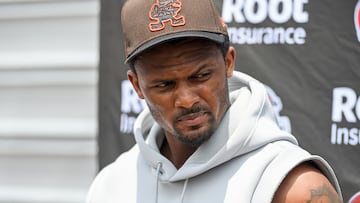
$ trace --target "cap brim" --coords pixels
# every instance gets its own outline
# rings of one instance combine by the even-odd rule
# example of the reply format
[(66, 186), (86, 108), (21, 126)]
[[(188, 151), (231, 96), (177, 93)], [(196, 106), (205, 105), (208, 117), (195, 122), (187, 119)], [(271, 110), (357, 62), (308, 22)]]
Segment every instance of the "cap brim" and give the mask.
[(150, 48), (165, 42), (181, 38), (194, 37), (205, 38), (213, 41), (220, 44), (224, 43), (226, 39), (224, 35), (220, 33), (215, 33), (200, 31), (185, 31), (187, 32), (183, 32), (173, 33), (155, 38), (147, 42), (142, 45), (128, 56), (125, 61), (124, 63), (127, 64), (137, 56), (144, 51)]

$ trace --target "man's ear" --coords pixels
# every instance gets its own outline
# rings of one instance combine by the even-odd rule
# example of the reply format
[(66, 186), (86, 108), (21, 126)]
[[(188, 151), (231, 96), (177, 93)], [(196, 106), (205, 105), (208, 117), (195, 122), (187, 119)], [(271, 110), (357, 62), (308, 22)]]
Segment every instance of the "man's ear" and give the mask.
[(232, 77), (235, 66), (235, 64), (236, 52), (234, 47), (230, 46), (226, 55), (225, 62), (226, 62), (225, 66), (226, 64), (226, 70), (227, 76), (228, 78)]
[(128, 69), (127, 76), (128, 78), (136, 92), (139, 98), (144, 99), (144, 95), (143, 95), (141, 90), (140, 88), (139, 81), (137, 75), (133, 71), (129, 70)]

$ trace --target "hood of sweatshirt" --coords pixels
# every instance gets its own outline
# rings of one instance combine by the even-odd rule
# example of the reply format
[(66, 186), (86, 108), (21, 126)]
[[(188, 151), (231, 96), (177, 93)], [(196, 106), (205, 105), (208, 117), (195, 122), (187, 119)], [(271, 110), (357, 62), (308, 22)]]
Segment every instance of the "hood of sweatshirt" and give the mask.
[(154, 120), (147, 108), (139, 115), (134, 127), (134, 132), (135, 138), (140, 150), (141, 155), (149, 166), (155, 170), (154, 175), (158, 176), (157, 179), (170, 182), (182, 180), (186, 180), (209, 170), (232, 159), (257, 149), (271, 142), (285, 140), (297, 144), (296, 140), (293, 136), (286, 132), (281, 130), (279, 127), (264, 85), (246, 74), (235, 71), (233, 76), (228, 80), (231, 105), (218, 128), (209, 140), (202, 144), (189, 158), (181, 168), (177, 169), (170, 161), (160, 154), (159, 148), (164, 138), (161, 128)]

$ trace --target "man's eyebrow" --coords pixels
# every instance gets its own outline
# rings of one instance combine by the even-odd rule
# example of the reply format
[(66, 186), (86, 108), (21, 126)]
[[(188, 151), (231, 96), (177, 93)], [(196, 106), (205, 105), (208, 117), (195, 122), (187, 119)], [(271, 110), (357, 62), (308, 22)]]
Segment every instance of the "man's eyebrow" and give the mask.
[(199, 68), (192, 73), (191, 76), (198, 74), (200, 72), (204, 69), (208, 67), (208, 64), (202, 64)]

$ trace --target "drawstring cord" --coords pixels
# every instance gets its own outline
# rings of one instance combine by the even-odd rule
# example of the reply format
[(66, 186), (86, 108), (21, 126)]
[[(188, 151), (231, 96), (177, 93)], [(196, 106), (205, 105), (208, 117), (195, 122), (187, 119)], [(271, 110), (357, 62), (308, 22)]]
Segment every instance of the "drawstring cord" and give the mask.
[(190, 179), (186, 179), (184, 183), (184, 184), (181, 196), (181, 203), (183, 203), (184, 199), (185, 192), (187, 187), (188, 181)]
[[(155, 199), (155, 203), (158, 203), (159, 182), (160, 170), (162, 166), (162, 164), (160, 161), (158, 164), (157, 162), (156, 169), (156, 185), (155, 189), (156, 187)], [(184, 183), (183, 188), (181, 195), (181, 203), (183, 203), (186, 189), (188, 184), (189, 179), (186, 179)]]
[(159, 182), (160, 170), (162, 165), (160, 161), (158, 164), (157, 162), (156, 173), (156, 190), (155, 203), (158, 203), (158, 192)]

